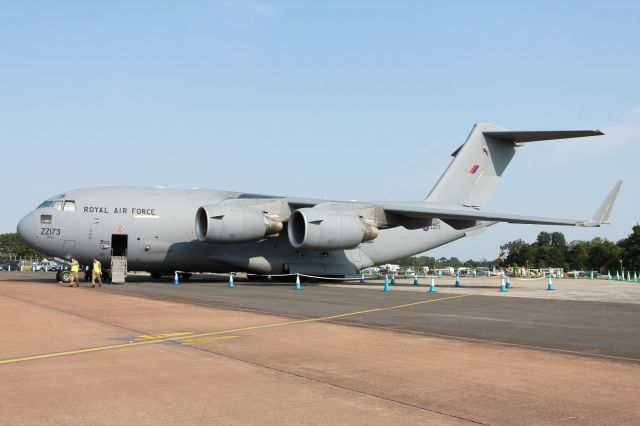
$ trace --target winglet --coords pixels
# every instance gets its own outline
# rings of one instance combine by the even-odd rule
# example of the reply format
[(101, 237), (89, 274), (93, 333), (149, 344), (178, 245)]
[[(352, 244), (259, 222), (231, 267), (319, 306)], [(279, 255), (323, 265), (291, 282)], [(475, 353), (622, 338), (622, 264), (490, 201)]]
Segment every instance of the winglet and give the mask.
[(619, 191), (623, 182), (624, 181), (620, 180), (615, 183), (613, 187), (610, 191), (593, 216), (591, 221), (585, 222), (577, 225), (580, 226), (591, 227), (595, 227), (599, 226), (607, 221), (616, 199)]

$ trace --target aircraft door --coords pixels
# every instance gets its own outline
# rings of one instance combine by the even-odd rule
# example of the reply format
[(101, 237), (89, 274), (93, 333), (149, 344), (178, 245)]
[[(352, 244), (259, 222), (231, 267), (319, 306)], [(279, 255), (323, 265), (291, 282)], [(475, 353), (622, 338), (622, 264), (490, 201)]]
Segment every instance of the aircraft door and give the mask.
[(126, 257), (128, 248), (128, 236), (119, 234), (113, 234), (111, 240), (112, 256)]
[(116, 284), (124, 283), (125, 282), (128, 269), (127, 253), (128, 247), (128, 236), (120, 234), (112, 234), (111, 243), (112, 252), (110, 268), (111, 279), (111, 283)]

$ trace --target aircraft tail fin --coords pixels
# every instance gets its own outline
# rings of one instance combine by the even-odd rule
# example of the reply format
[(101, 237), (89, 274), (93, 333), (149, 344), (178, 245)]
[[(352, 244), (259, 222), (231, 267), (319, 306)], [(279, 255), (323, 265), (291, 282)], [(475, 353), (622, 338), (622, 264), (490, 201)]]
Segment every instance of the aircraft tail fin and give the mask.
[(426, 201), (467, 206), (478, 208), (484, 205), (494, 190), (502, 175), (515, 153), (515, 149), (522, 143), (537, 141), (603, 135), (599, 130), (551, 131), (508, 131), (499, 126), (487, 123), (476, 123), (471, 131), (464, 144), (453, 153), (453, 160), (427, 197)]
[(595, 227), (607, 223), (609, 216), (617, 197), (619, 191), (623, 182), (622, 180), (618, 180), (615, 184), (594, 214), (591, 221), (584, 223), (583, 226), (591, 227)]

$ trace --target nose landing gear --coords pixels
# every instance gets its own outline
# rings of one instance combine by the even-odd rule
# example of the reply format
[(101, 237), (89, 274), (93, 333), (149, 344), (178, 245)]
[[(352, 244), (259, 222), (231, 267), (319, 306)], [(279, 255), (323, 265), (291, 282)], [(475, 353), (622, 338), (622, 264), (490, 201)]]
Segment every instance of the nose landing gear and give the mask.
[(71, 282), (71, 278), (70, 271), (68, 270), (59, 270), (61, 271), (57, 271), (56, 276), (57, 281), (60, 283), (60, 282), (65, 283), (69, 283)]

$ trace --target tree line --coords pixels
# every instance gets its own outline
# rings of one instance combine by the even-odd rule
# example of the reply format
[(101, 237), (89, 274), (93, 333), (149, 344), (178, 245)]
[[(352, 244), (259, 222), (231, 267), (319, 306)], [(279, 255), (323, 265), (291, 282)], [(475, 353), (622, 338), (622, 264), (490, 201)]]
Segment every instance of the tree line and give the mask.
[(416, 271), (425, 266), (434, 269), (450, 267), (457, 269), (461, 267), (467, 267), (473, 269), (480, 267), (490, 267), (495, 265), (495, 260), (488, 260), (483, 258), (479, 260), (470, 259), (465, 261), (460, 260), (458, 257), (453, 257), (449, 258), (445, 257), (436, 258), (432, 256), (413, 256), (411, 257), (405, 257), (390, 262), (406, 267), (410, 267)]
[(567, 243), (564, 235), (560, 232), (540, 232), (535, 242), (528, 243), (521, 239), (508, 242), (500, 246), (499, 256), (495, 259), (486, 259), (461, 261), (458, 257), (444, 258), (437, 258), (430, 256), (417, 256), (401, 258), (391, 262), (416, 269), (427, 266), (433, 269), (448, 267), (458, 268), (463, 267), (475, 268), (480, 267), (499, 267), (510, 268), (525, 267), (534, 269), (551, 267), (569, 270), (595, 271), (605, 274), (609, 271), (621, 270), (621, 260), (624, 270), (640, 271), (640, 225), (635, 225), (627, 237), (615, 243), (603, 238), (597, 237), (589, 241), (574, 241)]
[(45, 256), (37, 251), (27, 246), (20, 238), (17, 233), (8, 233), (4, 234), (0, 234), (0, 259), (31, 258), (44, 258)]
[(540, 232), (535, 242), (530, 244), (520, 239), (512, 241), (500, 246), (500, 253), (499, 262), (505, 267), (527, 267), (532, 268), (561, 267), (567, 270), (592, 270), (605, 274), (609, 271), (624, 269), (633, 271), (640, 270), (640, 225), (634, 225), (629, 235), (615, 243), (603, 238), (597, 237), (589, 241), (574, 241), (567, 243), (563, 234), (559, 232)]

